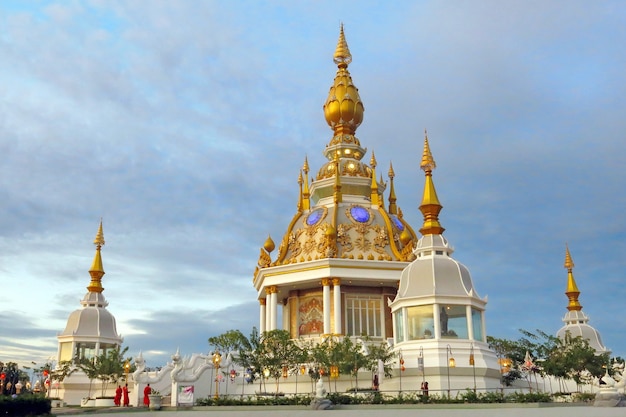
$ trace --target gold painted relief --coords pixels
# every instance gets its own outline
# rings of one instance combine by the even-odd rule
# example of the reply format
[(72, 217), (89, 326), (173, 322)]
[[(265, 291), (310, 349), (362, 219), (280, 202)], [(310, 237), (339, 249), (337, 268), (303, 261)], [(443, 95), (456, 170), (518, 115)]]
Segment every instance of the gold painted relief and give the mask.
[(344, 253), (349, 252), (353, 250), (353, 245), (352, 245), (350, 236), (348, 232), (352, 229), (351, 225), (340, 224), (338, 227), (337, 236), (337, 243), (341, 245)]
[(298, 331), (299, 335), (319, 334), (323, 332), (323, 301), (321, 296), (311, 296), (307, 297), (301, 297), (299, 300), (299, 322)]
[(374, 241), (374, 250), (378, 253), (385, 254), (385, 248), (389, 242), (387, 233), (385, 228), (379, 225), (376, 225), (371, 228), (376, 234)]
[(289, 235), (288, 242), (288, 249), (291, 253), (290, 259), (295, 259), (302, 251), (301, 244), (299, 238), (303, 231), (301, 230), (297, 230)]

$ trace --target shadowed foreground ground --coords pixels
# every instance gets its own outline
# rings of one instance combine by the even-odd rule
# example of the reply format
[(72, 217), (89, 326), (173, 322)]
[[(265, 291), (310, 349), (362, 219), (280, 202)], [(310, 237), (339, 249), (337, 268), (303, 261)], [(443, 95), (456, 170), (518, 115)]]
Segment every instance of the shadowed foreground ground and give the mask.
[(52, 414), (62, 416), (74, 414), (95, 414), (99, 417), (129, 415), (133, 417), (172, 417), (181, 415), (185, 417), (306, 417), (323, 417), (319, 415), (329, 414), (335, 417), (440, 417), (448, 416), (455, 417), (531, 417), (612, 417), (617, 416), (626, 417), (626, 408), (595, 407), (588, 405), (547, 403), (547, 404), (471, 404), (445, 405), (379, 405), (339, 406), (331, 410), (312, 410), (307, 407), (299, 406), (269, 406), (209, 407), (193, 407), (182, 409), (167, 408), (157, 411), (151, 411), (144, 408), (132, 409), (103, 409), (97, 410), (91, 409), (69, 408), (53, 409)]

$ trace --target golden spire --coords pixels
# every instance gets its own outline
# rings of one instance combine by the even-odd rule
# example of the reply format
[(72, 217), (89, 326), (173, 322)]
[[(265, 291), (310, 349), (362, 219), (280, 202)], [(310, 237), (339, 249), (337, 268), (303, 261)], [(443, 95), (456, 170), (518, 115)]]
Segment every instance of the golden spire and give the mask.
[(377, 164), (374, 152), (373, 150), (370, 162), (371, 167), (372, 171), (371, 186), (371, 204), (376, 206), (380, 205), (377, 181), (375, 168)]
[(567, 308), (570, 311), (577, 311), (582, 309), (582, 305), (579, 303), (578, 299), (580, 292), (576, 284), (573, 274), (574, 263), (573, 262), (567, 244), (566, 245), (566, 251), (564, 267), (568, 270), (568, 275), (567, 286), (565, 294), (568, 296), (569, 302)]
[[(337, 47), (333, 56), (333, 61), (337, 64), (338, 68), (333, 84), (330, 89), (327, 99), (323, 107), (325, 118), (328, 124), (333, 130), (335, 135), (353, 135), (363, 119), (364, 107), (362, 103), (356, 87), (353, 83), (351, 76), (347, 68), (351, 62), (352, 58), (346, 41), (342, 24), (340, 29), (340, 33)], [(348, 137), (349, 142), (354, 140)]]
[(396, 202), (397, 200), (394, 187), (393, 180), (395, 176), (395, 173), (393, 169), (392, 163), (390, 161), (390, 167), (388, 173), (388, 174), (390, 181), (390, 192), (388, 202), (389, 200), (389, 213), (392, 214), (397, 214), (397, 209)]
[(432, 177), (432, 171), (436, 166), (430, 150), (427, 134), (425, 130), (425, 136), (423, 153), (420, 168), (425, 171), (425, 183), (422, 202), (419, 208), (423, 215), (424, 219), (423, 227), (419, 230), (422, 235), (437, 234), (442, 234), (445, 229), (439, 224), (438, 216), (442, 206), (438, 199)]
[(90, 293), (91, 292), (101, 293), (104, 289), (101, 284), (101, 279), (105, 273), (103, 267), (101, 255), (101, 248), (105, 243), (103, 232), (102, 219), (101, 219), (97, 233), (93, 243), (96, 245), (96, 253), (89, 272), (91, 280), (87, 289)]
[(299, 193), (299, 197), (297, 207), (298, 212), (301, 212), (303, 207), (303, 183), (302, 170), (300, 170), (298, 177)]
[(303, 201), (302, 210), (310, 210), (310, 195), (308, 174), (309, 170), (308, 159), (305, 155), (305, 158), (302, 170), (304, 172), (303, 195)]

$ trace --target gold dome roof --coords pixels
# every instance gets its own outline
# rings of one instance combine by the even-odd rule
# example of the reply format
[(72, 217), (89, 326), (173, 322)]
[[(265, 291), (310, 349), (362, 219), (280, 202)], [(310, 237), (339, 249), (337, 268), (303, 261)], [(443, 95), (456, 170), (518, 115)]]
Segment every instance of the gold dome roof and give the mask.
[(369, 165), (362, 160), (367, 153), (354, 134), (362, 121), (364, 108), (347, 68), (352, 59), (345, 37), (342, 24), (334, 59), (338, 69), (324, 107), (325, 120), (333, 130), (333, 136), (323, 152), (327, 160), (309, 184), (309, 167), (307, 158), (298, 176), (299, 196), (298, 211), (291, 221), (279, 245), (276, 259), (272, 260), (266, 244), (261, 250), (257, 269), (329, 258), (387, 261), (411, 261), (414, 257), (412, 250), (417, 240), (417, 234), (404, 219), (397, 205), (393, 182), (395, 174), (390, 165), (389, 176), (391, 187), (389, 199), (390, 210), (386, 211), (383, 198), (387, 183), (376, 179), (376, 160), (373, 154)]

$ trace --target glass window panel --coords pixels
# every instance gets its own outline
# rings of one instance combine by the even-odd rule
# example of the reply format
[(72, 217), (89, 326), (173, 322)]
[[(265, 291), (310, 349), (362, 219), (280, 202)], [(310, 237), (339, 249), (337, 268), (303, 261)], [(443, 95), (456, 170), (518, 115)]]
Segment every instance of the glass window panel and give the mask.
[(404, 327), (403, 314), (403, 310), (400, 310), (395, 312), (395, 337), (396, 343), (405, 341), (404, 340)]
[(482, 312), (479, 310), (472, 308), (472, 321), (474, 340), (483, 341), (482, 324)]
[(348, 334), (353, 335), (367, 335), (373, 337), (382, 337), (382, 333), (381, 302), (380, 297), (356, 296), (346, 297), (346, 306), (347, 328)]
[(455, 338), (468, 339), (467, 319), (466, 312), (466, 306), (462, 305), (442, 305), (440, 311), (441, 335), (442, 338)]
[(433, 338), (434, 332), (433, 305), (425, 305), (423, 306), (419, 306), (409, 307), (406, 309), (407, 313), (407, 320), (408, 340), (425, 339)]

